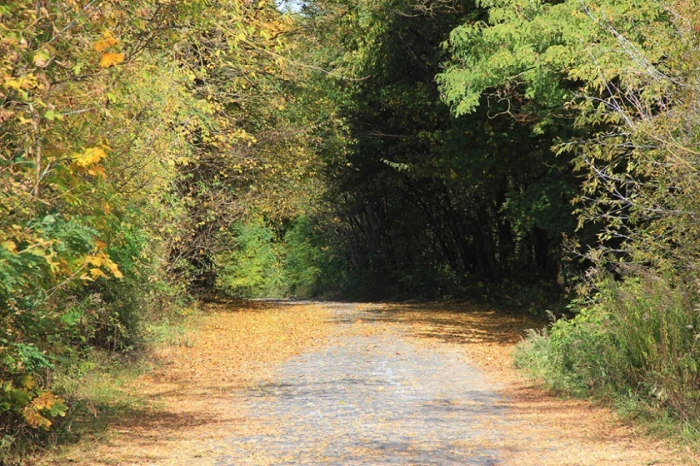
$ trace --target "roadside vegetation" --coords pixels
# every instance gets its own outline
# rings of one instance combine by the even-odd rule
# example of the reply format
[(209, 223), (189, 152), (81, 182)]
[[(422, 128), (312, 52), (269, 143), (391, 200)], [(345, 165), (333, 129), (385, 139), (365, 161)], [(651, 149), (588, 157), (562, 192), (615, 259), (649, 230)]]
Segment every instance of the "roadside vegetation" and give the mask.
[(559, 321), (521, 345), (517, 363), (553, 387), (580, 396), (599, 396), (651, 421), (665, 420), (688, 439), (697, 438), (700, 394), (700, 320), (698, 316), (700, 103), (700, 6), (696, 0), (564, 0), (311, 0), (306, 2), (173, 0), (169, 1), (99, 0), (8, 0), (0, 8), (0, 455), (12, 455), (56, 440), (83, 403), (75, 381), (91, 376), (97, 366), (129, 367), (158, 339), (178, 338), (178, 325), (205, 292), (239, 297), (337, 296), (364, 299), (463, 297), (494, 298), (525, 313), (552, 310)]

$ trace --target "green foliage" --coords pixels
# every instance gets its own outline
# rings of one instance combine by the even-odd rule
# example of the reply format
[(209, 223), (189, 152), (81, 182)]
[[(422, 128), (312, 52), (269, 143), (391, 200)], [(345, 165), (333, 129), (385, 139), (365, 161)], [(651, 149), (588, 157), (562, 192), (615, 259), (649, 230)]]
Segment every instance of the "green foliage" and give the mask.
[(284, 266), (286, 278), (290, 285), (290, 293), (294, 296), (314, 296), (320, 278), (326, 269), (323, 265), (319, 264), (322, 251), (312, 243), (312, 227), (307, 218), (304, 217), (296, 220), (291, 229), (284, 235), (285, 251)]
[[(158, 322), (166, 322), (195, 289), (215, 289), (241, 297), (343, 294), (366, 298), (468, 294), (501, 289), (513, 304), (546, 300), (568, 281), (563, 263), (565, 238), (580, 251), (570, 269), (593, 266), (578, 293), (586, 305), (574, 320), (557, 322), (547, 336), (533, 335), (519, 359), (547, 376), (555, 386), (578, 393), (627, 394), (653, 409), (687, 419), (697, 417), (696, 291), (689, 284), (698, 279), (700, 186), (698, 174), (700, 27), (697, 1), (537, 0), (314, 0), (303, 2), (302, 14), (281, 14), (273, 0), (57, 2), (10, 0), (0, 6), (0, 387), (0, 453), (16, 436), (43, 430), (66, 411), (51, 387), (52, 374), (96, 350), (127, 353), (142, 347)], [(624, 281), (594, 287), (608, 271)]]
[[(0, 381), (7, 390), (1, 392), (0, 457), (12, 438), (44, 438), (30, 434), (49, 426), (50, 412), (38, 406), (52, 395), (53, 374), (97, 348), (125, 354), (143, 347), (149, 325), (170, 316), (189, 299), (186, 290), (209, 270), (222, 231), (252, 207), (277, 217), (295, 213), (315, 158), (300, 120), (298, 108), (283, 94), (291, 89), (294, 76), (284, 55), (291, 49), (283, 39), (292, 22), (276, 10), (274, 2), (227, 2), (183, 1), (43, 2), (12, 0), (0, 6)], [(22, 405), (11, 400), (20, 380), (29, 375), (37, 382)]]
[(311, 218), (303, 216), (295, 219), (291, 226), (284, 236), (284, 273), (292, 296), (299, 297), (307, 297), (336, 295), (347, 291), (347, 264), (341, 248), (336, 237), (325, 222), (325, 218)]
[(235, 246), (233, 251), (227, 251), (216, 257), (219, 268), (217, 282), (217, 287), (231, 296), (251, 298), (256, 297), (284, 297), (287, 293), (287, 286), (284, 279), (282, 257), (278, 241), (275, 232), (259, 217), (249, 222), (236, 224), (232, 230), (232, 242)]
[(700, 417), (698, 401), (700, 382), (700, 362), (698, 295), (694, 286), (682, 285), (672, 286), (657, 277), (644, 280), (630, 279), (621, 284), (610, 281), (602, 283), (594, 304), (585, 306), (573, 320), (561, 320), (555, 323), (549, 331), (542, 334), (532, 334), (528, 340), (520, 345), (516, 358), (516, 364), (524, 368), (553, 388), (584, 396), (592, 394), (599, 396), (633, 400), (649, 414), (658, 417), (669, 414), (684, 421), (697, 421)]
[(326, 42), (311, 42), (319, 51), (313, 57), (334, 71), (317, 86), (334, 105), (346, 131), (334, 147), (320, 152), (325, 161), (326, 200), (339, 224), (333, 228), (348, 260), (347, 287), (366, 297), (439, 296), (465, 293), (472, 281), (497, 282), (508, 280), (562, 282), (562, 233), (573, 235), (575, 227), (570, 201), (576, 192), (576, 180), (566, 158), (555, 156), (551, 141), (576, 131), (568, 124), (537, 128), (537, 121), (521, 111), (522, 105), (489, 96), (476, 96), (481, 106), (475, 113), (455, 119), (443, 102), (435, 79), (448, 56), (441, 46), (455, 27), (485, 17), (486, 8), (469, 1), (414, 2), (402, 0), (337, 2), (320, 0), (308, 3), (305, 25)]
[(452, 30), (447, 46), (453, 56), (446, 71), (438, 76), (445, 99), (458, 115), (469, 113), (481, 104), (482, 92), (495, 93), (515, 105), (523, 103), (527, 112), (533, 112), (537, 119), (536, 129), (555, 124), (572, 124), (564, 121), (557, 122), (556, 117), (566, 115), (565, 106), (579, 95), (584, 99), (602, 96), (614, 78), (621, 79), (616, 85), (633, 88), (642, 85), (643, 69), (635, 70), (635, 63), (630, 62), (629, 51), (641, 52), (643, 63), (657, 63), (667, 50), (668, 31), (664, 31), (668, 13), (663, 2), (631, 2), (623, 0), (604, 0), (586, 4), (573, 0), (561, 2), (508, 0), (484, 0), (479, 4), (489, 11), (484, 21), (470, 21)]
[[(479, 21), (467, 21), (452, 32), (445, 48), (452, 54), (438, 80), (443, 97), (455, 115), (475, 115), (485, 106), (494, 108), (493, 101), (507, 102), (506, 113), (527, 123), (534, 136), (548, 139), (562, 172), (569, 162), (582, 183), (569, 193), (575, 204), (579, 230), (567, 232), (578, 254), (590, 269), (581, 283), (579, 299), (584, 305), (574, 320), (556, 322), (548, 334), (532, 335), (519, 354), (519, 362), (556, 388), (582, 395), (593, 393), (604, 396), (625, 397), (660, 417), (671, 416), (684, 421), (697, 420), (697, 290), (690, 285), (697, 279), (698, 259), (696, 214), (700, 205), (697, 172), (698, 123), (698, 10), (696, 1), (666, 2), (631, 2), (624, 0), (602, 0), (587, 4), (574, 0), (559, 2), (506, 0), (480, 1), (487, 14)], [(550, 213), (537, 212), (548, 200), (541, 196), (556, 185), (543, 182), (537, 190), (508, 199), (503, 212), (515, 219), (518, 230), (534, 219), (546, 225)], [(621, 282), (599, 282), (612, 271)]]
[(217, 287), (225, 293), (237, 297), (312, 297), (322, 295), (336, 294), (347, 290), (345, 279), (345, 263), (342, 252), (334, 242), (336, 238), (326, 230), (326, 226), (303, 216), (295, 219), (283, 230), (279, 227), (258, 217), (234, 226), (229, 242), (232, 246), (232, 250), (226, 250), (217, 255)]

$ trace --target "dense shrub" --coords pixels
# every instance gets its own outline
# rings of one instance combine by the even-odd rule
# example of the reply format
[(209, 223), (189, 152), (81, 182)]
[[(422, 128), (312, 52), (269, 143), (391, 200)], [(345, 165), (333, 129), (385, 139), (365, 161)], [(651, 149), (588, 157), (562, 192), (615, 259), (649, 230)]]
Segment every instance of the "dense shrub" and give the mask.
[(666, 413), (685, 421), (700, 421), (700, 299), (695, 285), (682, 284), (672, 285), (659, 278), (628, 279), (621, 283), (609, 281), (602, 284), (595, 303), (584, 306), (574, 319), (557, 321), (548, 332), (539, 334), (533, 333), (528, 340), (520, 345), (516, 358), (516, 364), (527, 369), (553, 388), (580, 395), (595, 395), (635, 401), (649, 413)]
[(294, 221), (284, 237), (285, 248), (284, 271), (292, 296), (306, 297), (324, 295), (337, 295), (347, 290), (347, 263), (342, 249), (337, 242), (337, 236), (333, 233), (328, 224), (321, 223), (317, 220), (302, 215)]
[(222, 242), (231, 245), (229, 249), (224, 249), (217, 257), (217, 288), (230, 296), (249, 298), (262, 297), (312, 297), (322, 295), (337, 294), (348, 291), (346, 280), (346, 263), (340, 249), (335, 242), (337, 238), (326, 227), (302, 215), (293, 220), (284, 228), (259, 217), (237, 223)]
[(249, 298), (260, 297), (282, 297), (286, 296), (288, 288), (282, 269), (282, 254), (280, 242), (275, 231), (260, 218), (256, 218), (246, 223), (239, 222), (232, 229), (229, 242), (232, 246), (232, 250), (220, 253), (217, 258), (218, 267), (217, 287), (225, 293), (233, 296)]

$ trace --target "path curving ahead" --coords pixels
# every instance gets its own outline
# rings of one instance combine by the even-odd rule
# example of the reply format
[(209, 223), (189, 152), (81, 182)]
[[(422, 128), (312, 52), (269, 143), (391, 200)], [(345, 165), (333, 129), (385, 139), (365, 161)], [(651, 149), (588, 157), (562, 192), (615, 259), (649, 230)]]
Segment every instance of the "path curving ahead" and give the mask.
[[(371, 332), (377, 314), (363, 310), (357, 305), (333, 304), (334, 320), (348, 330), (319, 350), (307, 353), (288, 361), (278, 368), (271, 383), (262, 384), (245, 395), (244, 407), (248, 415), (265, 428), (262, 434), (229, 439), (225, 455), (216, 460), (218, 465), (263, 464), (327, 464), (348, 465), (387, 464), (498, 465), (499, 452), (490, 449), (499, 439), (499, 426), (505, 424), (502, 399), (486, 381), (482, 373), (464, 361), (456, 350), (431, 348), (413, 343), (399, 328), (383, 325), (380, 333)], [(357, 321), (363, 322), (364, 332), (349, 331)]]

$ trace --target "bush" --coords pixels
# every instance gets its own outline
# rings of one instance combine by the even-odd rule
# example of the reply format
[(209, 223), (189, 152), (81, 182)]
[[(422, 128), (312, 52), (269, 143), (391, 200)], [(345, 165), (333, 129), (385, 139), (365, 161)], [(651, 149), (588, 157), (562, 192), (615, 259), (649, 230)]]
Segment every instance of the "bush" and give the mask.
[(285, 247), (284, 273), (292, 296), (305, 297), (333, 294), (338, 294), (345, 290), (347, 278), (347, 265), (343, 254), (337, 243), (337, 239), (329, 229), (327, 225), (320, 224), (312, 219), (303, 216), (296, 219), (284, 237)]
[(285, 227), (270, 223), (261, 217), (237, 223), (221, 242), (233, 245), (230, 250), (225, 250), (217, 255), (217, 289), (231, 296), (246, 298), (266, 297), (270, 298), (285, 297), (311, 297), (320, 295), (337, 294), (347, 291), (346, 272), (346, 262), (336, 242), (336, 238), (326, 225), (320, 224), (305, 216), (298, 216)]
[(244, 298), (267, 297), (273, 298), (287, 296), (288, 286), (284, 278), (282, 258), (284, 253), (275, 231), (259, 217), (247, 223), (239, 222), (233, 227), (229, 242), (233, 244), (233, 251), (227, 251), (219, 254), (216, 261), (218, 265), (217, 288), (229, 295)]
[(519, 348), (516, 354), (516, 364), (528, 370), (551, 387), (577, 395), (592, 395), (633, 400), (645, 411), (660, 416), (665, 413), (684, 421), (700, 421), (700, 300), (694, 286), (683, 284), (672, 285), (659, 278), (627, 279), (623, 283), (606, 282), (601, 286), (594, 303), (583, 308), (575, 319), (557, 321), (549, 331), (532, 334)]

